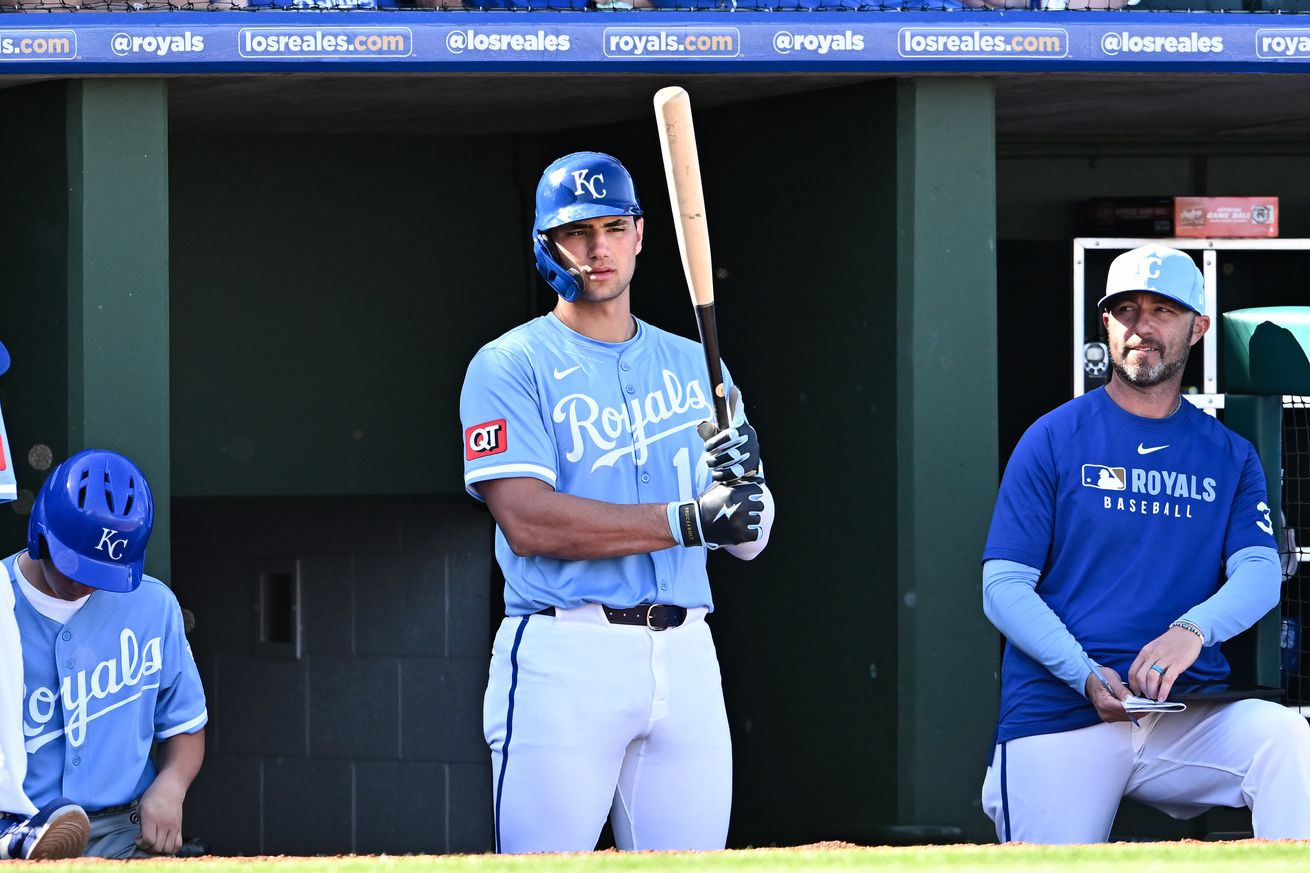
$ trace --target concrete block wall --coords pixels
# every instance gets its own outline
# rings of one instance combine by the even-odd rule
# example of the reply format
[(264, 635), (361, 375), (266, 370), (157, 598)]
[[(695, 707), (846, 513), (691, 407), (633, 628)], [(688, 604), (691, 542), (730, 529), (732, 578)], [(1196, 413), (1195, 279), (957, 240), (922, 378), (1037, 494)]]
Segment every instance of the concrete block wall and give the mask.
[[(481, 735), (481, 704), (488, 669), (492, 578), (491, 520), (484, 510), (464, 500), (390, 501), (383, 499), (240, 499), (182, 498), (173, 503), (173, 590), (197, 620), (190, 639), (206, 688), (210, 717), (205, 765), (186, 801), (184, 832), (204, 839), (220, 854), (293, 854), (478, 852), (493, 848), (489, 754)], [(258, 566), (268, 558), (299, 561), (301, 657), (264, 655), (258, 641)]]

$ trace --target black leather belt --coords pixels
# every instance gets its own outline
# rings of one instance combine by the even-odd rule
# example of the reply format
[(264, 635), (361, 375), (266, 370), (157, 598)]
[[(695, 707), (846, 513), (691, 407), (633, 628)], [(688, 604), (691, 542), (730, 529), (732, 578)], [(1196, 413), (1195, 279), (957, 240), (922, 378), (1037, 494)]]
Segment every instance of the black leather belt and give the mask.
[(139, 801), (132, 801), (127, 803), (87, 812), (89, 817), (93, 818), (110, 816), (119, 814), (133, 810), (138, 806)]
[[(640, 604), (633, 607), (622, 609), (601, 605), (609, 623), (644, 626), (656, 631), (660, 631), (681, 626), (688, 616), (686, 607), (660, 604)], [(553, 616), (557, 613), (555, 607), (546, 607), (535, 614)]]

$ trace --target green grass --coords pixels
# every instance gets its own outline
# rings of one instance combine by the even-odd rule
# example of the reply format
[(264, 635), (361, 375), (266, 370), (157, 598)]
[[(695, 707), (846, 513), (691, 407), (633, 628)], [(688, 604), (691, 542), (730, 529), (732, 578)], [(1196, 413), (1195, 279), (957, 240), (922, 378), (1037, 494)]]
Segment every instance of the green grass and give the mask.
[[(913, 873), (944, 870), (953, 873), (1002, 873), (1049, 870), (1070, 873), (1237, 873), (1310, 870), (1310, 842), (1248, 843), (1143, 843), (1061, 847), (1012, 845), (887, 848), (817, 848), (744, 850), (713, 853), (603, 853), (580, 855), (530, 856), (353, 856), (334, 858), (210, 858), (133, 862), (125, 868), (132, 873), (256, 873), (481, 873), (612, 873), (616, 871), (672, 871), (709, 871), (765, 873), (862, 870)], [(42, 863), (41, 869), (101, 873), (122, 862), (88, 861)]]

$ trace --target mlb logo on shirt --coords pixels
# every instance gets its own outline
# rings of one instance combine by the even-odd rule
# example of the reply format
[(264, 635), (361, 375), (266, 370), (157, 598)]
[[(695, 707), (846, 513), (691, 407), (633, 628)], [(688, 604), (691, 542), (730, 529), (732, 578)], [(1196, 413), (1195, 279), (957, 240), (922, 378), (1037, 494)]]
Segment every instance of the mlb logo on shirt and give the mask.
[(1126, 487), (1126, 469), (1121, 467), (1112, 467), (1096, 464), (1084, 464), (1082, 468), (1082, 482), (1084, 486), (1102, 490), (1123, 491)]
[(478, 458), (498, 454), (507, 450), (507, 428), (505, 419), (498, 419), (466, 428), (465, 437), (466, 460), (472, 461)]

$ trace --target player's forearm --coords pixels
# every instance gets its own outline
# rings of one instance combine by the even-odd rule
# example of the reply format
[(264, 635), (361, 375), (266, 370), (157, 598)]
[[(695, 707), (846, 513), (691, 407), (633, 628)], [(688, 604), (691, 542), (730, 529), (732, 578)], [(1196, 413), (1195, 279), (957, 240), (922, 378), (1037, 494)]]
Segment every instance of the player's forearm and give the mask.
[(983, 572), (984, 613), (1010, 643), (1047, 668), (1051, 673), (1082, 694), (1086, 694), (1085, 684), (1089, 673), (1088, 658), (1082, 647), (1056, 614), (1034, 590), (1040, 570), (1010, 561), (990, 560), (984, 563)]
[(158, 756), (159, 768), (155, 783), (184, 795), (200, 770), (204, 756), (204, 729), (192, 733), (184, 733), (175, 735), (160, 742)]
[(567, 560), (590, 560), (648, 553), (669, 548), (674, 545), (664, 504), (614, 504), (553, 492), (543, 492), (530, 501), (520, 501), (514, 507), (496, 508), (496, 518), (512, 550), (520, 556), (552, 557)]
[(1186, 612), (1181, 618), (1194, 624), (1201, 630), (1206, 646), (1222, 642), (1251, 626), (1277, 605), (1282, 581), (1282, 572), (1278, 552), (1271, 548), (1253, 546), (1239, 551), (1230, 557), (1227, 566), (1228, 579), (1211, 597)]

